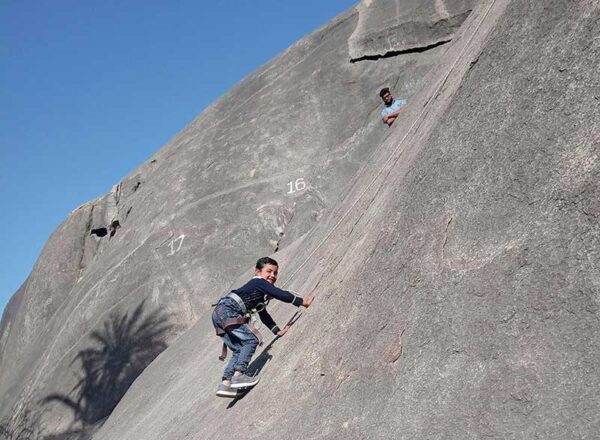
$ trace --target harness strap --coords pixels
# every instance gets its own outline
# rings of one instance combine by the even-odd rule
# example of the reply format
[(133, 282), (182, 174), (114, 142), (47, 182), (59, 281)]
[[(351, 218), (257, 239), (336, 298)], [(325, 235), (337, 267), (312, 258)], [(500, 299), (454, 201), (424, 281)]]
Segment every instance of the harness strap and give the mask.
[(241, 316), (239, 317), (227, 319), (223, 322), (223, 325), (224, 329), (231, 326), (236, 325), (245, 324), (249, 322), (250, 318), (245, 316)]
[(219, 360), (221, 361), (225, 361), (227, 354), (227, 346), (224, 342), (222, 345), (222, 348), (221, 355), (219, 355)]
[(232, 291), (226, 296), (235, 300), (241, 308), (242, 312), (242, 314), (244, 314), (248, 313), (246, 306), (241, 297)]
[(264, 311), (269, 302), (271, 298), (267, 299), (262, 303), (257, 304), (256, 308), (248, 310), (244, 302), (239, 295), (232, 291), (225, 297), (229, 297), (233, 299), (237, 302), (241, 309), (243, 314), (247, 314), (247, 313), (251, 314)]
[[(243, 316), (241, 317), (233, 318), (225, 320), (223, 327), (226, 328), (235, 325), (246, 324), (258, 340), (258, 345), (261, 346), (263, 345), (263, 338), (261, 334), (258, 329), (254, 326), (249, 316)], [(223, 342), (221, 353), (219, 356), (219, 360), (224, 361), (227, 355), (227, 345)], [(217, 335), (221, 336), (226, 333), (223, 331), (217, 331)]]
[(252, 321), (249, 321), (247, 324), (253, 334), (257, 337), (259, 345), (258, 343), (258, 345), (261, 346), (263, 345), (263, 338), (259, 330), (253, 325)]

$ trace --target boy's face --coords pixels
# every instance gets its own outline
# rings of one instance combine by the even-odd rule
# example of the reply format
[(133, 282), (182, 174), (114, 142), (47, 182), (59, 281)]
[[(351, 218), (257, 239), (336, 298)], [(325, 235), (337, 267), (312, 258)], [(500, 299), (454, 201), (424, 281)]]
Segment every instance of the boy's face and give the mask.
[(264, 279), (273, 285), (276, 282), (278, 273), (278, 266), (270, 264), (266, 264), (262, 269), (256, 269), (256, 275)]

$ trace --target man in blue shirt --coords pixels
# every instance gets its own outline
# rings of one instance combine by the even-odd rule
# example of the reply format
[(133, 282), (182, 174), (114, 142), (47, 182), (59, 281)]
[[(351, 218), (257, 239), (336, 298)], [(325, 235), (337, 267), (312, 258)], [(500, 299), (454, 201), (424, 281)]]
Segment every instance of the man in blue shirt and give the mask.
[(382, 118), (384, 123), (385, 123), (390, 127), (396, 119), (403, 110), (407, 102), (405, 99), (394, 99), (389, 90), (389, 88), (383, 88), (379, 94), (382, 99), (384, 103), (384, 107), (381, 113)]

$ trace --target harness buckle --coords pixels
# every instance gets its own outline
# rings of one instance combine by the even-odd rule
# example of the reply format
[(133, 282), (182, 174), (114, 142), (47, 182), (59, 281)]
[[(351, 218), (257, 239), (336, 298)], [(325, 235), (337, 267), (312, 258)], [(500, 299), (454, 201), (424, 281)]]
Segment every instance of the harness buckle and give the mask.
[(252, 325), (257, 329), (255, 330), (259, 330), (261, 329), (263, 325), (262, 321), (259, 320), (254, 313), (252, 313), (250, 314), (250, 318)]

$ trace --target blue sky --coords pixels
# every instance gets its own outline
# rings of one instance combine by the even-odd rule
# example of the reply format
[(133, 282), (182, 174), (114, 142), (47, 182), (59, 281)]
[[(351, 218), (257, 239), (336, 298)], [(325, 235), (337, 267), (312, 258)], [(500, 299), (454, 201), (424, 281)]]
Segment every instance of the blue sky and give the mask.
[(308, 0), (296, 1), (264, 0), (210, 1), (204, 0), (136, 1), (122, 0), (0, 0), (0, 312), (9, 298), (25, 280), (50, 234), (76, 207), (109, 191), (111, 187), (164, 144), (206, 107), (244, 77), (295, 42), (355, 4), (356, 0)]

